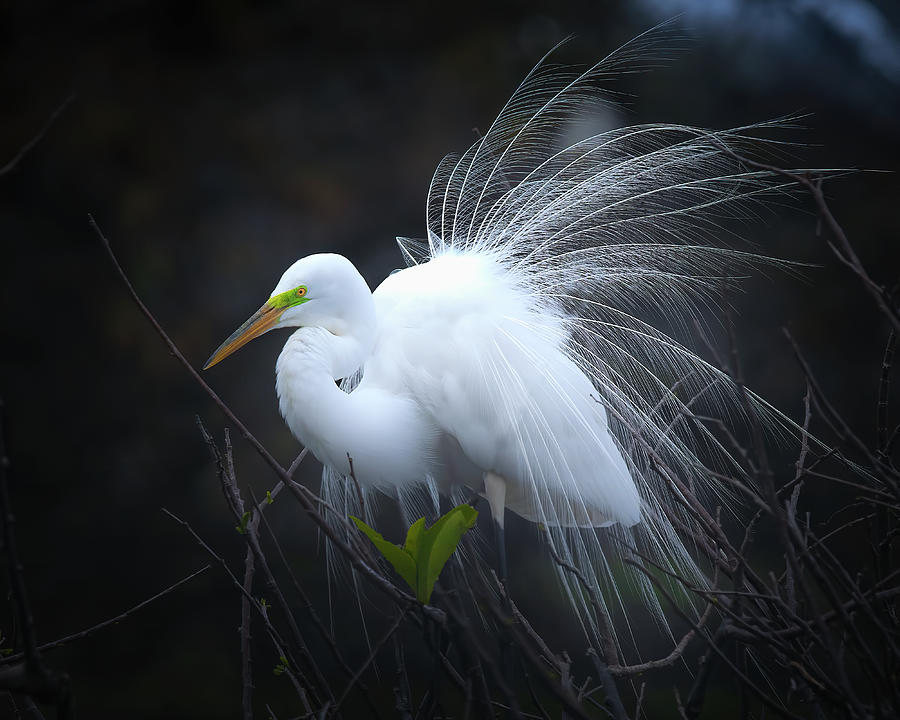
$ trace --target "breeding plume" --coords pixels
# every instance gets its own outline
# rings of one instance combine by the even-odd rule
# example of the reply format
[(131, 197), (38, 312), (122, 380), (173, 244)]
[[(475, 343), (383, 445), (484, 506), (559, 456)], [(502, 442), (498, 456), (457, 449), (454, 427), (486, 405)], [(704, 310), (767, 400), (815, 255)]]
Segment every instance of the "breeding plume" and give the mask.
[[(287, 269), (262, 307), (211, 356), (208, 368), (256, 336), (275, 328), (294, 327), (276, 363), (276, 385), (281, 411), (292, 432), (325, 465), (324, 493), (331, 502), (356, 513), (356, 492), (344, 491), (352, 457), (354, 475), (367, 494), (377, 491), (397, 499), (411, 519), (420, 515), (422, 497), (437, 506), (440, 493), (463, 499), (475, 491), (485, 495), (499, 531), (506, 509), (540, 525), (555, 550), (618, 603), (600, 540), (613, 537), (617, 552), (647, 554), (678, 572), (696, 572), (673, 526), (691, 527), (677, 499), (686, 487), (718, 493), (708, 466), (730, 462), (728, 454), (696, 417), (741, 415), (740, 395), (728, 377), (657, 327), (664, 322), (687, 328), (728, 277), (761, 259), (722, 247), (720, 222), (746, 213), (760, 194), (780, 191), (779, 178), (742, 166), (738, 155), (760, 150), (762, 125), (723, 131), (659, 124), (622, 127), (570, 142), (577, 123), (608, 102), (603, 83), (652, 60), (653, 37), (638, 38), (583, 72), (562, 70), (542, 60), (525, 79), (481, 138), (461, 155), (447, 156), (438, 166), (427, 194), (425, 240), (398, 239), (407, 268), (391, 274), (372, 292), (349, 259), (331, 253), (304, 257)], [(587, 625), (595, 627), (581, 592), (568, 592)]]

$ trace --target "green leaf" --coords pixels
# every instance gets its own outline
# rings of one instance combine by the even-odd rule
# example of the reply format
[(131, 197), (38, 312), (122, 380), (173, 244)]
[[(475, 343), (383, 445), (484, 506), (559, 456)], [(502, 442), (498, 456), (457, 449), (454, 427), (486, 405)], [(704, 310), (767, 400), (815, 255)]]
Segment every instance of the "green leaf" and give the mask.
[(470, 506), (466, 504), (454, 508), (439, 519), (429, 528), (425, 528), (425, 519), (421, 518), (409, 527), (403, 548), (385, 540), (380, 534), (358, 518), (350, 516), (356, 525), (372, 542), (413, 590), (421, 603), (429, 603), (434, 585), (444, 566), (457, 547), (462, 535), (473, 526), (479, 514)]
[(247, 530), (247, 526), (251, 516), (251, 512), (247, 511), (242, 514), (240, 524), (234, 527), (239, 534), (245, 534)]
[(288, 662), (284, 655), (279, 656), (280, 663), (273, 668), (273, 673), (275, 676), (279, 676), (285, 673), (289, 670)]
[(463, 534), (474, 526), (478, 514), (476, 510), (466, 503), (452, 509), (444, 515), (430, 528), (421, 532), (417, 540), (416, 566), (418, 570), (416, 592), (417, 598), (424, 603), (428, 603), (435, 583), (445, 564), (456, 549)]
[(364, 533), (391, 564), (399, 575), (404, 579), (415, 592), (417, 572), (415, 559), (406, 550), (384, 539), (383, 536), (357, 517), (350, 516), (360, 531)]
[(403, 547), (418, 564), (418, 551), (419, 541), (425, 529), (425, 518), (423, 517), (412, 524), (408, 530), (405, 542)]

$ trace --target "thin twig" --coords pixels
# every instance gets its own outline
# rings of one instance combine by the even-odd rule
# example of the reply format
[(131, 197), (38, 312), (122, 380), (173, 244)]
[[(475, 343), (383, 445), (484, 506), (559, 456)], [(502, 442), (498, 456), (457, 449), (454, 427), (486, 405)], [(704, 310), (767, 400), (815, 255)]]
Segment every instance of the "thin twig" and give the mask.
[(627, 559), (623, 562), (636, 568), (646, 576), (666, 599), (677, 614), (695, 630), (697, 634), (705, 638), (709, 644), (709, 646), (718, 657), (723, 660), (748, 688), (772, 711), (788, 720), (800, 720), (799, 716), (791, 712), (773, 700), (736, 666), (726, 653), (719, 648), (716, 643), (702, 633), (702, 628), (683, 611), (675, 600), (661, 583), (639, 563)]
[[(697, 632), (693, 628), (688, 630), (667, 657), (632, 665), (617, 665), (608, 667), (610, 674), (617, 677), (640, 674), (648, 671), (673, 665), (681, 657)], [(697, 623), (697, 627), (702, 628), (708, 620), (712, 613), (713, 603), (709, 603)]]
[(618, 653), (615, 643), (611, 622), (603, 604), (597, 594), (593, 585), (588, 582), (584, 574), (580, 569), (564, 560), (557, 551), (548, 533), (546, 533), (547, 541), (547, 546), (552, 557), (559, 566), (576, 577), (582, 587), (587, 593), (592, 606), (604, 625), (604, 632), (600, 638), (603, 648), (603, 653), (606, 664), (618, 664)]
[(397, 617), (382, 637), (373, 646), (369, 655), (356, 672), (351, 678), (338, 700), (333, 711), (337, 712), (361, 676), (373, 661), (384, 646), (393, 636), (409, 609), (409, 607), (403, 609), (399, 612)]
[(70, 94), (53, 112), (42, 127), (35, 136), (18, 150), (18, 151), (4, 166), (0, 167), (0, 177), (10, 173), (16, 167), (26, 154), (32, 150), (45, 136), (60, 115), (75, 98), (75, 94)]
[[(355, 551), (336, 531), (317, 510), (317, 504), (324, 504), (322, 500), (304, 486), (294, 482), (288, 473), (237, 417), (231, 409), (205, 381), (187, 360), (138, 295), (111, 248), (110, 243), (89, 214), (89, 224), (96, 233), (133, 300), (167, 346), (170, 352), (195, 380), (266, 463), (284, 483), (299, 502), (306, 513), (339, 551), (349, 558), (352, 566), (371, 582), (375, 587), (398, 603), (406, 603), (414, 600), (412, 596), (398, 588), (365, 561), (360, 553)], [(446, 619), (442, 610), (426, 605), (423, 610), (439, 623), (444, 623)]]
[(627, 720), (627, 714), (625, 710), (616, 686), (615, 681), (610, 672), (608, 666), (593, 648), (588, 648), (587, 653), (591, 660), (598, 675), (598, 680), (601, 684), (606, 696), (606, 706), (612, 716), (616, 720)]
[(725, 151), (739, 161), (753, 167), (788, 179), (807, 190), (812, 198), (822, 219), (837, 242), (837, 245), (829, 242), (829, 246), (840, 262), (845, 265), (859, 278), (867, 292), (871, 295), (882, 312), (892, 324), (895, 332), (900, 332), (900, 315), (893, 306), (887, 289), (874, 281), (864, 267), (846, 233), (831, 211), (822, 189), (822, 176), (809, 173), (799, 173), (756, 161), (736, 153), (725, 145)]
[[(252, 720), (253, 716), (252, 705), (253, 683), (252, 664), (251, 629), (252, 614), (251, 609), (251, 602), (248, 596), (252, 595), (253, 580), (255, 573), (255, 555), (252, 547), (248, 546), (244, 563), (243, 587), (245, 592), (241, 599), (241, 619), (240, 634), (242, 685), (242, 710), (244, 720)], [(261, 516), (259, 512), (255, 512), (247, 524), (247, 532), (256, 533)]]
[(233, 584), (243, 596), (247, 598), (262, 620), (279, 656), (287, 657), (289, 661), (286, 673), (295, 685), (302, 700), (306, 703), (306, 690), (299, 683), (294, 673), (294, 668), (298, 667), (295, 661), (291, 659), (286, 644), (269, 619), (264, 607), (245, 590), (243, 584), (233, 573), (224, 559), (213, 550), (193, 528), (188, 522), (180, 518), (166, 508), (162, 508), (162, 512), (184, 528), (195, 540), (225, 572)]
[[(210, 568), (209, 564), (201, 568), (134, 606), (114, 617), (110, 618), (83, 630), (41, 645), (37, 648), (42, 652), (54, 649), (90, 636), (96, 632), (110, 626), (115, 625), (125, 620), (138, 611), (169, 594)], [(18, 653), (4, 658), (0, 659), (0, 667), (20, 660), (24, 657), (24, 653)]]
[(15, 517), (12, 510), (7, 477), (10, 463), (6, 448), (5, 425), (5, 405), (0, 398), (0, 523), (2, 527), (3, 547), (7, 555), (11, 592), (16, 614), (22, 630), (25, 646), (23, 660), (0, 669), (0, 689), (19, 692), (45, 702), (53, 702), (57, 707), (58, 719), (69, 720), (73, 712), (70, 682), (67, 674), (50, 669), (45, 664), (38, 646), (34, 619), (28, 597), (15, 532)]

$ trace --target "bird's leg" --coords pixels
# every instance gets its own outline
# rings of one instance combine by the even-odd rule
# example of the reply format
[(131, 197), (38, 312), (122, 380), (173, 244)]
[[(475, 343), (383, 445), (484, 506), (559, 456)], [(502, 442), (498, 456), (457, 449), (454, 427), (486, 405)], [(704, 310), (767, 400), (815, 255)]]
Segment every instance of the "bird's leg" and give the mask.
[(484, 477), (484, 494), (489, 504), (494, 524), (499, 577), (504, 587), (504, 592), (507, 592), (507, 565), (505, 549), (504, 517), (505, 509), (506, 481), (500, 476), (488, 470)]
[[(512, 617), (512, 602), (509, 594), (504, 525), (506, 488), (506, 482), (503, 477), (488, 470), (484, 476), (484, 494), (489, 504), (494, 524), (497, 558), (497, 568), (502, 590), (501, 602), (508, 613)], [(501, 664), (504, 678), (509, 682), (513, 673), (513, 656), (512, 651), (513, 645), (509, 630), (501, 629), (497, 639), (499, 644)]]

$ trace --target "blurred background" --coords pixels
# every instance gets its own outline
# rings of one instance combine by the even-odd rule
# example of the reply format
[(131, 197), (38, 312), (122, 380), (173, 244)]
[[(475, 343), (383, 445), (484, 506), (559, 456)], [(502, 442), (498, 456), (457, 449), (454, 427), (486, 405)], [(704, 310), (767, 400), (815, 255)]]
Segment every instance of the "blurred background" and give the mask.
[[(622, 78), (623, 106), (607, 123), (676, 122), (719, 128), (803, 112), (805, 130), (786, 133), (794, 166), (896, 169), (900, 135), (900, 8), (890, 0), (667, 0), (413, 4), (309, 2), (35, 2), (0, 2), (0, 167), (15, 156), (71, 93), (74, 97), (39, 143), (0, 179), (0, 289), (3, 311), (0, 393), (6, 405), (17, 530), (40, 641), (52, 640), (114, 616), (208, 562), (183, 529), (161, 513), (162, 506), (184, 518), (239, 570), (244, 552), (194, 420), (199, 414), (220, 438), (224, 419), (174, 360), (129, 300), (86, 220), (93, 213), (143, 298), (196, 367), (266, 299), (285, 266), (316, 250), (344, 253), (355, 262), (372, 287), (402, 261), (392, 238), (424, 236), (424, 199), (432, 171), (444, 153), (464, 150), (490, 121), (531, 66), (556, 42), (574, 33), (560, 58), (588, 64), (657, 22), (678, 16), (680, 57), (655, 72)], [(794, 418), (800, 417), (804, 387), (780, 327), (789, 326), (839, 407), (864, 439), (873, 438), (878, 374), (887, 332), (858, 283), (831, 255), (806, 198), (765, 209), (739, 232), (766, 253), (810, 265), (798, 273), (751, 278), (735, 298), (737, 334), (750, 386)], [(69, 671), (82, 718), (237, 717), (240, 703), (239, 597), (219, 570), (211, 570), (126, 621), (47, 656), (51, 666)], [(864, 173), (828, 183), (832, 207), (878, 282), (891, 285), (898, 279), (898, 176)], [(285, 465), (300, 449), (277, 414), (273, 364), (284, 338), (272, 332), (208, 373), (209, 382)], [(575, 629), (554, 624), (559, 602), (550, 569), (531, 532), (514, 521), (510, 543), (512, 585), (540, 628), (574, 651), (581, 642)], [(267, 514), (318, 607), (327, 613), (324, 562), (316, 534), (292, 499), (285, 496)], [(259, 692), (282, 718), (290, 716), (288, 680), (271, 675), (277, 660), (261, 641), (257, 661)], [(362, 660), (366, 647), (349, 601), (338, 592), (332, 610), (351, 659)], [(276, 481), (242, 441), (235, 439), (237, 468), (241, 483), (262, 494)], [(316, 489), (320, 466), (310, 457), (301, 469), (302, 480)], [(9, 601), (0, 614), (3, 636), (13, 632)], [(731, 686), (714, 689), (726, 703)], [(0, 701), (0, 718), (13, 710)]]

